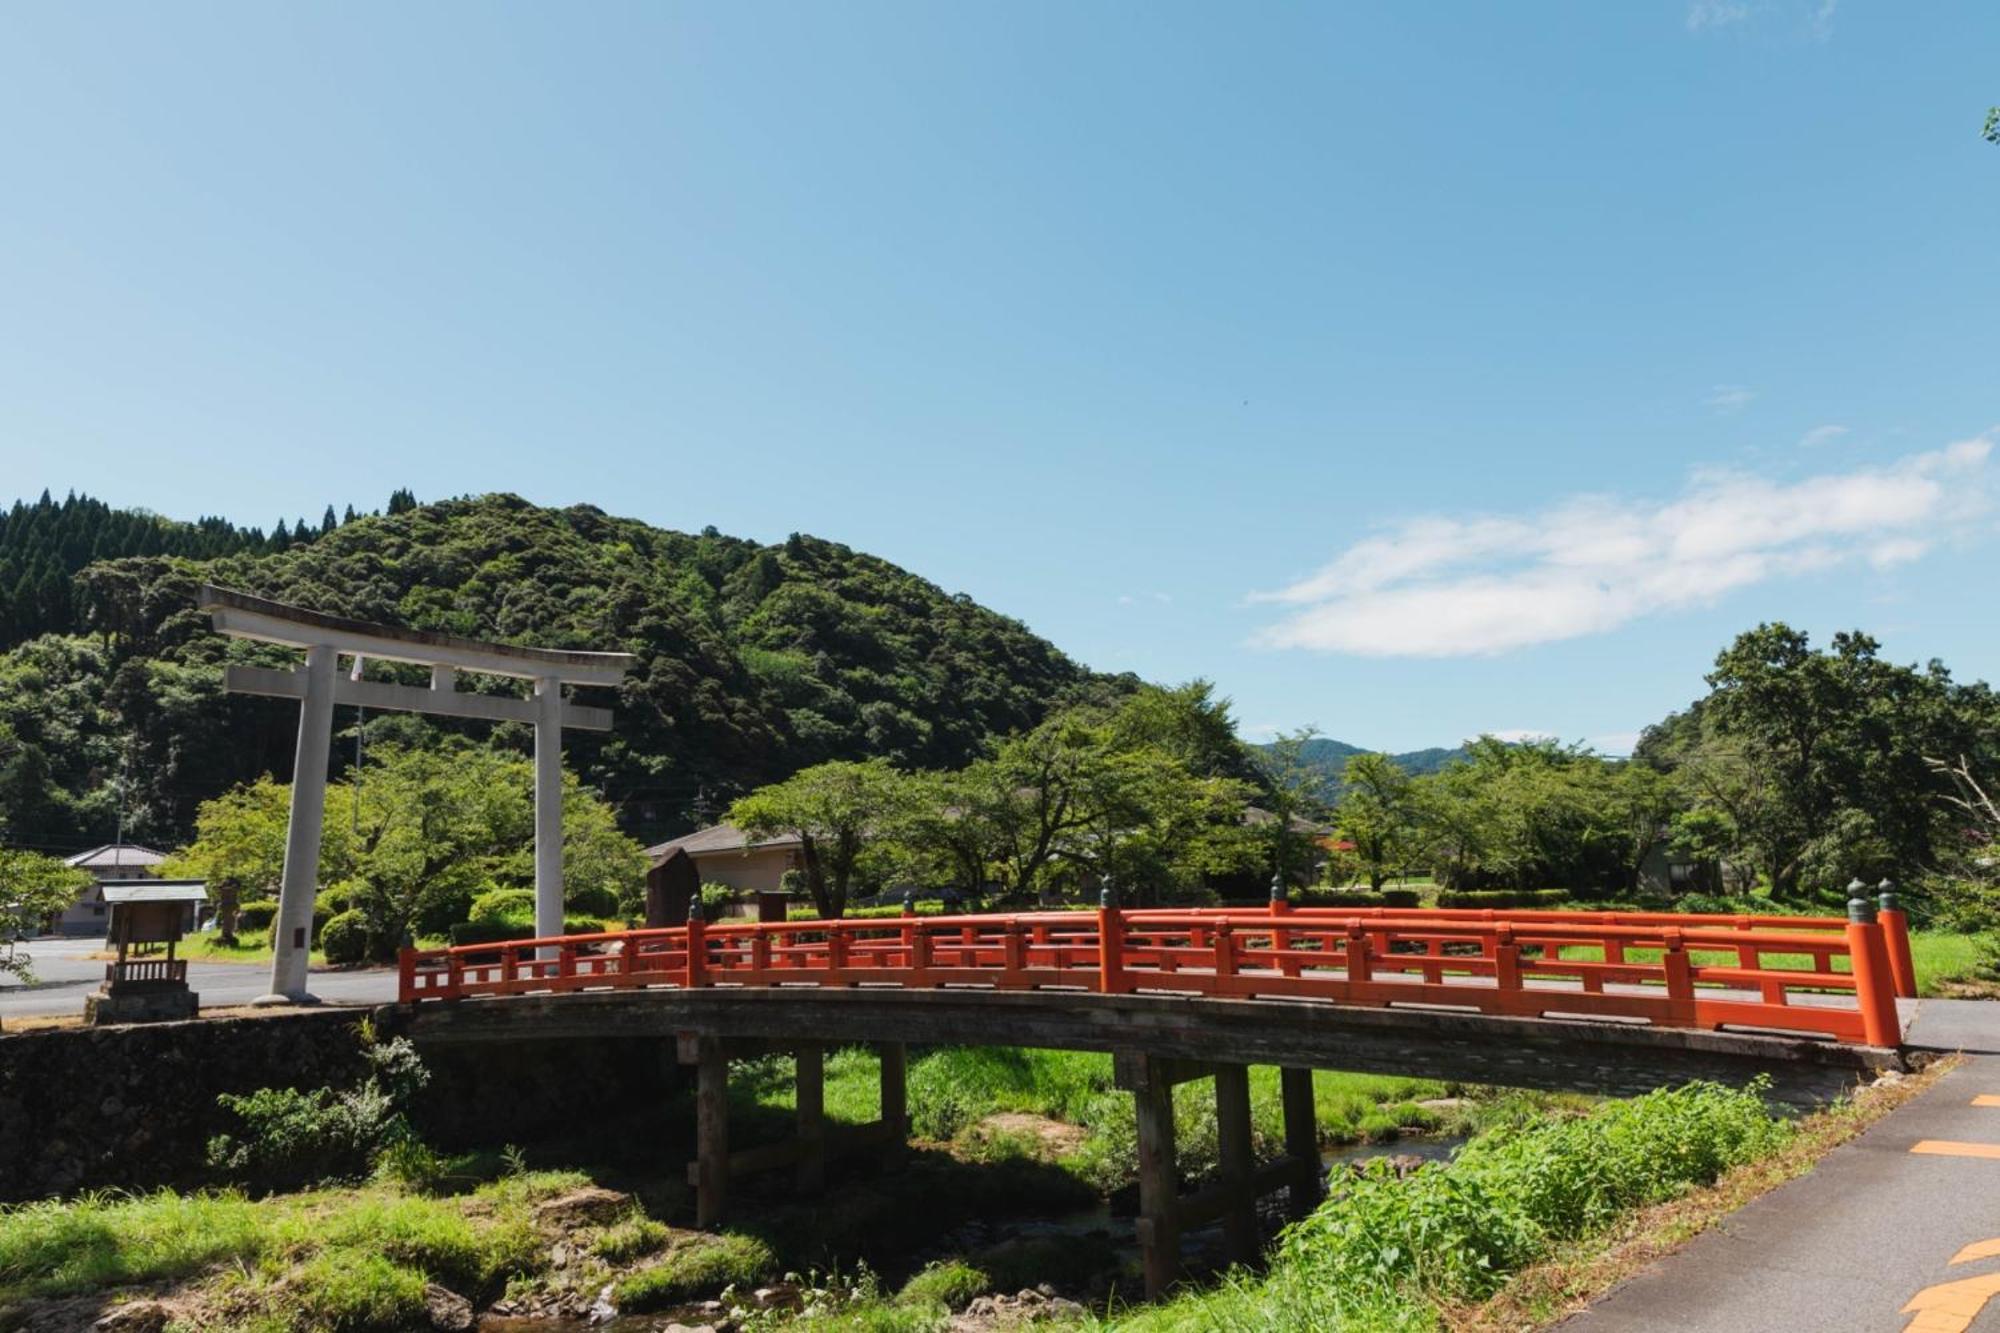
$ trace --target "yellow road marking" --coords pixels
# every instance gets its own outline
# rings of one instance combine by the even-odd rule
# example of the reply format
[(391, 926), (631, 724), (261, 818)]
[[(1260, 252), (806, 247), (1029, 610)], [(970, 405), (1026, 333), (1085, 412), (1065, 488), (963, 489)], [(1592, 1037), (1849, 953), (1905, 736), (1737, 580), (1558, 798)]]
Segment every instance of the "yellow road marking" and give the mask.
[(1996, 1238), (1972, 1243), (1965, 1246), (1948, 1262), (1951, 1266), (1979, 1259), (2000, 1256), (2000, 1238)]
[(2000, 1107), (2000, 1094), (1980, 1094), (1973, 1098), (1971, 1104), (1976, 1107)]
[(1921, 1140), (1909, 1150), (1914, 1154), (1957, 1156), (2000, 1160), (2000, 1144), (1937, 1140)]
[(1917, 1293), (1900, 1312), (1917, 1315), (1905, 1328), (1904, 1333), (1965, 1333), (1993, 1295), (2000, 1294), (2000, 1273), (1931, 1286)]

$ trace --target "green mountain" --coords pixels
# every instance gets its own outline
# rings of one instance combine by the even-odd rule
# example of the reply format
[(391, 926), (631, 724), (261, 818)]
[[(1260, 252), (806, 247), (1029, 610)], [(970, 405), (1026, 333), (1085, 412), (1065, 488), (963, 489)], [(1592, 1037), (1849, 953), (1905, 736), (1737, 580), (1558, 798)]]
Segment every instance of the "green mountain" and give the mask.
[[(913, 766), (960, 766), (991, 737), (1034, 725), (1052, 705), (1128, 685), (1087, 671), (1024, 626), (877, 558), (803, 534), (771, 546), (720, 534), (671, 532), (585, 506), (549, 510), (504, 493), (421, 505), (400, 491), (387, 513), (284, 529), (284, 542), (213, 520), (191, 526), (82, 501), (15, 507), (0, 530), (0, 558), (11, 534), (40, 560), (33, 578), (0, 589), (0, 759), (0, 841), (59, 850), (109, 839), (118, 824), (122, 773), (127, 837), (173, 844), (186, 836), (200, 801), (265, 771), (289, 778), (296, 706), (220, 692), (224, 661), (286, 663), (284, 650), (219, 638), (195, 608), (196, 589), (207, 581), (345, 616), (525, 644), (634, 652), (642, 662), (609, 703), (619, 712), (613, 733), (568, 737), (568, 762), (613, 802), (627, 831), (646, 839), (680, 831), (739, 792), (821, 759), (879, 755)], [(367, 743), (407, 742), (460, 726), (501, 746), (526, 748), (526, 730), (389, 714), (367, 719)], [(64, 605), (40, 612), (48, 551), (71, 575)], [(340, 709), (339, 764), (351, 760), (353, 713)]]
[[(1326, 737), (1316, 737), (1302, 744), (1300, 754), (1305, 762), (1323, 771), (1333, 780), (1337, 795), (1347, 760), (1353, 755), (1371, 752), (1364, 748)], [(1466, 757), (1463, 745), (1452, 748), (1434, 747), (1390, 756), (1404, 769), (1413, 775), (1432, 774), (1454, 761)]]

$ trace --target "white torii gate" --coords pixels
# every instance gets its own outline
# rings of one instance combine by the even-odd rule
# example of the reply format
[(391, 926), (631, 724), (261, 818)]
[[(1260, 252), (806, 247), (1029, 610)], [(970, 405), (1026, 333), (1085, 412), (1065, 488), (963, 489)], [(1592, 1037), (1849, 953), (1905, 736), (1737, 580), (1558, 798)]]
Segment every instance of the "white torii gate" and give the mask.
[[(321, 839), (334, 704), (533, 724), (535, 729), (534, 800), (536, 932), (543, 936), (561, 934), (563, 924), (561, 730), (609, 730), (611, 710), (580, 706), (562, 699), (562, 684), (614, 687), (638, 661), (630, 654), (543, 649), (490, 643), (336, 617), (214, 586), (202, 587), (198, 607), (211, 614), (213, 628), (223, 634), (305, 649), (305, 664), (291, 671), (236, 665), (226, 666), (224, 688), (231, 692), (300, 699), (301, 707), (286, 849), (277, 918), (271, 992), (253, 1003), (309, 1003), (307, 963)], [(358, 667), (364, 658), (426, 665), (432, 674), (429, 689), (361, 680)], [(459, 670), (532, 680), (533, 698), (523, 699), (459, 692), (454, 686)], [(336, 670), (339, 656), (355, 658), (356, 671), (346, 676)]]

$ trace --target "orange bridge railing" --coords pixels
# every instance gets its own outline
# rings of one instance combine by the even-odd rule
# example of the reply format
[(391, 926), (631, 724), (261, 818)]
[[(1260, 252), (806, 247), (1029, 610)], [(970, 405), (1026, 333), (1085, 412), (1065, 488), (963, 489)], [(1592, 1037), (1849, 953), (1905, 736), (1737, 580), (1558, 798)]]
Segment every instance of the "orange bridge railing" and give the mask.
[(1101, 910), (770, 923), (726, 922), (403, 951), (399, 990), (402, 1002), (650, 987), (970, 987), (1309, 999), (1364, 1006), (1420, 1004), (1515, 1016), (1572, 1016), (1695, 1028), (1737, 1027), (1807, 1034), (1879, 1047), (1900, 1044), (1896, 996), (1915, 994), (1906, 921), (1900, 911), (1856, 912), (1859, 919), (1721, 916), (1616, 912), (1297, 908), (1269, 909)]

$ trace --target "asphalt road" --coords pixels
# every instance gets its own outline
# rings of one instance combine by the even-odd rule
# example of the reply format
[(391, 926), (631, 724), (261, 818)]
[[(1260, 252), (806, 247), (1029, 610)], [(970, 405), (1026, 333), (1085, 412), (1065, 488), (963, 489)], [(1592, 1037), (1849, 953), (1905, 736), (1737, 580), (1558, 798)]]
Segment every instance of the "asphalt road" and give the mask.
[(1910, 1025), (1911, 1040), (1968, 1053), (1968, 1061), (1929, 1090), (1824, 1158), (1812, 1171), (1749, 1204), (1561, 1325), (1561, 1333), (1864, 1333), (1993, 1333), (2000, 1330), (2000, 1057), (1970, 1053), (2000, 1050), (2000, 1002), (1925, 1000)]
[[(104, 938), (49, 938), (34, 940), (16, 947), (31, 958), (37, 981), (26, 986), (9, 977), (0, 977), (0, 1018), (82, 1013), (85, 994), (96, 989), (103, 980), (105, 960), (89, 956), (106, 950)], [(269, 969), (267, 964), (194, 962), (189, 966), (189, 982), (204, 1008), (243, 1004), (269, 991)], [(396, 975), (393, 969), (341, 970), (313, 970), (309, 987), (324, 1001), (344, 1003), (385, 1003), (396, 999)]]

